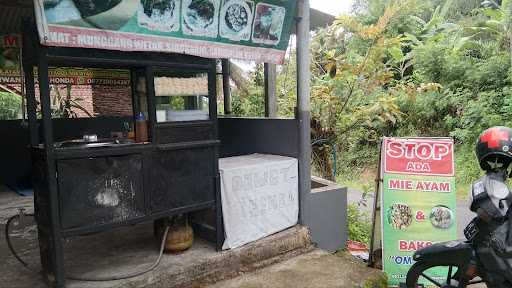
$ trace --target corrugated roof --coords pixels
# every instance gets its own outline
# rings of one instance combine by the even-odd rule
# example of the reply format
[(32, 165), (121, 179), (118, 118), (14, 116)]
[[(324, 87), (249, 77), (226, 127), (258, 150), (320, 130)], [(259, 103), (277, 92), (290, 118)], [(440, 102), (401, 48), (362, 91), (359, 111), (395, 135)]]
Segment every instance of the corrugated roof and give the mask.
[(22, 19), (27, 18), (33, 18), (33, 10), (32, 1), (28, 0), (0, 0), (0, 34), (8, 34), (21, 33), (21, 25)]

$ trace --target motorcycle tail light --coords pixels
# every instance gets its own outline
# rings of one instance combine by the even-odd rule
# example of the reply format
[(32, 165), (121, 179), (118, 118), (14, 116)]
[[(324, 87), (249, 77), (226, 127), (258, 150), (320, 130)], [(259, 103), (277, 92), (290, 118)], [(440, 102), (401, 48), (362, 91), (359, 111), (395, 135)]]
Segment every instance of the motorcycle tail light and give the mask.
[(468, 268), (465, 273), (466, 276), (470, 279), (472, 279), (478, 276), (478, 269), (476, 265), (474, 264), (470, 264), (468, 267)]
[(478, 207), (477, 212), (478, 217), (488, 223), (492, 221), (492, 216), (485, 210), (481, 208), (479, 208)]

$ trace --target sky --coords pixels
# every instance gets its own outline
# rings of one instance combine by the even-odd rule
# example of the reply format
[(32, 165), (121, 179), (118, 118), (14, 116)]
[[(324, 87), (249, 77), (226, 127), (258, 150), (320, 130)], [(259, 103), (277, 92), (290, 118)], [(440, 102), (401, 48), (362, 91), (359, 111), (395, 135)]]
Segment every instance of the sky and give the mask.
[(347, 12), (346, 13), (350, 12), (350, 8), (352, 3), (352, 0), (310, 0), (310, 4), (312, 8), (334, 15), (338, 15), (343, 12)]

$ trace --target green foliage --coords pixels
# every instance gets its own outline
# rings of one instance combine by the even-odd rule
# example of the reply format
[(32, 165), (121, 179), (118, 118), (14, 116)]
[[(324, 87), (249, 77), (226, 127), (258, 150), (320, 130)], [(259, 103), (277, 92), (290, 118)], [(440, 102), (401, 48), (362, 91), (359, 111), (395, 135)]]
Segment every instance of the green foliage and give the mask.
[(386, 275), (384, 274), (383, 274), (371, 278), (365, 281), (365, 282), (362, 287), (365, 288), (387, 288), (388, 286), (388, 279)]
[(55, 93), (51, 93), (51, 112), (53, 118), (78, 118), (78, 112), (81, 112), (90, 117), (94, 116), (81, 105), (81, 102), (83, 102), (83, 98), (73, 98), (71, 94), (71, 85), (69, 84), (65, 86), (66, 92), (64, 96), (59, 87), (55, 85), (50, 86), (50, 91)]
[[(315, 32), (311, 46), (311, 60), (312, 80), (311, 84), (313, 159), (314, 172), (326, 178), (332, 178), (333, 163), (332, 150), (336, 149), (338, 178), (353, 182), (355, 178), (366, 183), (371, 176), (367, 172), (376, 170), (379, 151), (379, 140), (384, 136), (408, 137), (413, 136), (452, 136), (456, 142), (457, 187), (465, 187), (480, 174), (474, 155), (474, 144), (481, 131), (493, 125), (512, 126), (512, 60), (510, 52), (512, 45), (512, 0), (506, 0), (494, 8), (482, 7), (479, 0), (356, 0), (353, 14), (338, 17), (334, 25)], [(264, 111), (263, 100), (262, 66), (252, 76), (253, 86), (234, 93), (234, 108), (238, 115), (262, 116)], [(295, 105), (295, 56), (292, 51), (286, 65), (278, 68), (278, 95), (281, 115), (292, 116)]]
[(368, 244), (370, 242), (371, 232), (371, 224), (372, 222), (368, 214), (369, 213), (362, 212), (360, 208), (357, 204), (350, 204), (347, 211), (348, 235), (348, 239), (355, 241)]
[[(234, 116), (243, 117), (264, 117), (265, 113), (264, 92), (265, 87), (264, 80), (264, 65), (257, 65), (254, 72), (251, 73), (249, 85), (237, 88), (232, 91), (232, 111)], [(286, 118), (294, 118), (296, 103), (296, 56), (293, 50), (284, 65), (277, 67), (278, 74), (276, 84), (276, 90), (278, 101), (278, 116)]]
[(20, 96), (13, 93), (5, 92), (0, 92), (0, 120), (12, 120), (21, 118), (21, 112), (22, 100)]
[[(364, 177), (364, 171), (375, 169), (378, 156), (378, 140), (384, 136), (452, 136), (456, 141), (457, 185), (463, 187), (479, 176), (480, 172), (474, 157), (474, 144), (481, 131), (493, 125), (512, 125), (512, 73), (510, 49), (511, 30), (510, 26), (511, 1), (504, 1), (500, 9), (481, 8), (478, 1), (452, 0), (448, 1), (380, 0), (361, 0), (356, 3), (356, 15), (340, 17), (334, 26), (318, 33), (314, 38), (312, 55), (313, 63), (312, 115), (314, 120), (313, 138), (315, 133), (333, 138), (339, 148), (339, 170), (345, 179)], [(332, 43), (332, 39), (342, 38), (338, 45)], [(328, 160), (313, 162), (330, 165)], [(319, 167), (315, 171), (326, 171)]]
[(457, 182), (456, 184), (459, 198), (464, 198), (469, 195), (468, 184), (473, 182), (481, 176), (482, 172), (479, 167), (475, 160), (474, 149), (471, 145), (461, 145), (458, 147), (456, 147), (456, 155), (457, 155), (455, 163), (456, 167), (456, 176)]
[(232, 101), (232, 106), (233, 114), (236, 116), (264, 117), (265, 110), (264, 105), (264, 92), (260, 90), (251, 90), (248, 95), (243, 95), (236, 93), (233, 94)]
[(265, 113), (264, 94), (264, 78), (263, 65), (258, 65), (255, 70), (251, 75), (252, 83), (246, 87), (242, 89), (235, 89), (232, 93), (232, 112), (234, 116), (257, 117), (264, 117)]

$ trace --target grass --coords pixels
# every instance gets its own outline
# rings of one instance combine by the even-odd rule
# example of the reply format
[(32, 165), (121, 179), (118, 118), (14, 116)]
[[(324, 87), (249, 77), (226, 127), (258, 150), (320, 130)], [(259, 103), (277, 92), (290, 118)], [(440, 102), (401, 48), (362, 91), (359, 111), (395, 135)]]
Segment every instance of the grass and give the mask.
[(344, 169), (337, 177), (336, 182), (344, 186), (361, 191), (375, 191), (375, 184), (376, 172), (377, 168), (372, 166), (363, 168), (358, 168)]
[(469, 196), (469, 192), (470, 190), (471, 184), (467, 183), (456, 183), (456, 187), (457, 199), (460, 200), (467, 200)]
[[(456, 196), (458, 201), (463, 201), (468, 199), (471, 183), (479, 178), (483, 174), (476, 160), (474, 152), (474, 147), (471, 145), (457, 145), (455, 148), (455, 168), (456, 173), (455, 180)], [(377, 169), (376, 165), (369, 165), (366, 167), (340, 167), (339, 172), (340, 174), (337, 178), (337, 183), (347, 187), (361, 191), (371, 192), (375, 190), (375, 177)]]
[[(375, 190), (375, 173), (368, 172), (376, 170), (372, 167), (364, 169), (354, 169), (352, 173), (348, 173), (337, 176), (337, 181), (340, 185), (344, 186), (360, 191), (369, 191), (371, 192)], [(456, 177), (456, 194), (458, 200), (467, 200), (471, 184), (461, 181), (460, 177)], [(460, 172), (462, 173), (457, 174), (464, 174), (464, 172)], [(476, 176), (474, 179), (477, 180)]]
[[(482, 175), (482, 171), (479, 166), (475, 154), (473, 144), (459, 144), (455, 146), (455, 170), (456, 194), (458, 200), (464, 200), (468, 199), (470, 185)], [(377, 169), (377, 164), (372, 164), (372, 158), (365, 159), (368, 161), (363, 161), (358, 163), (367, 163), (362, 166), (343, 167), (338, 167), (339, 174), (337, 178), (337, 183), (347, 187), (361, 191), (375, 191), (375, 177)], [(342, 159), (337, 163), (350, 163)]]

